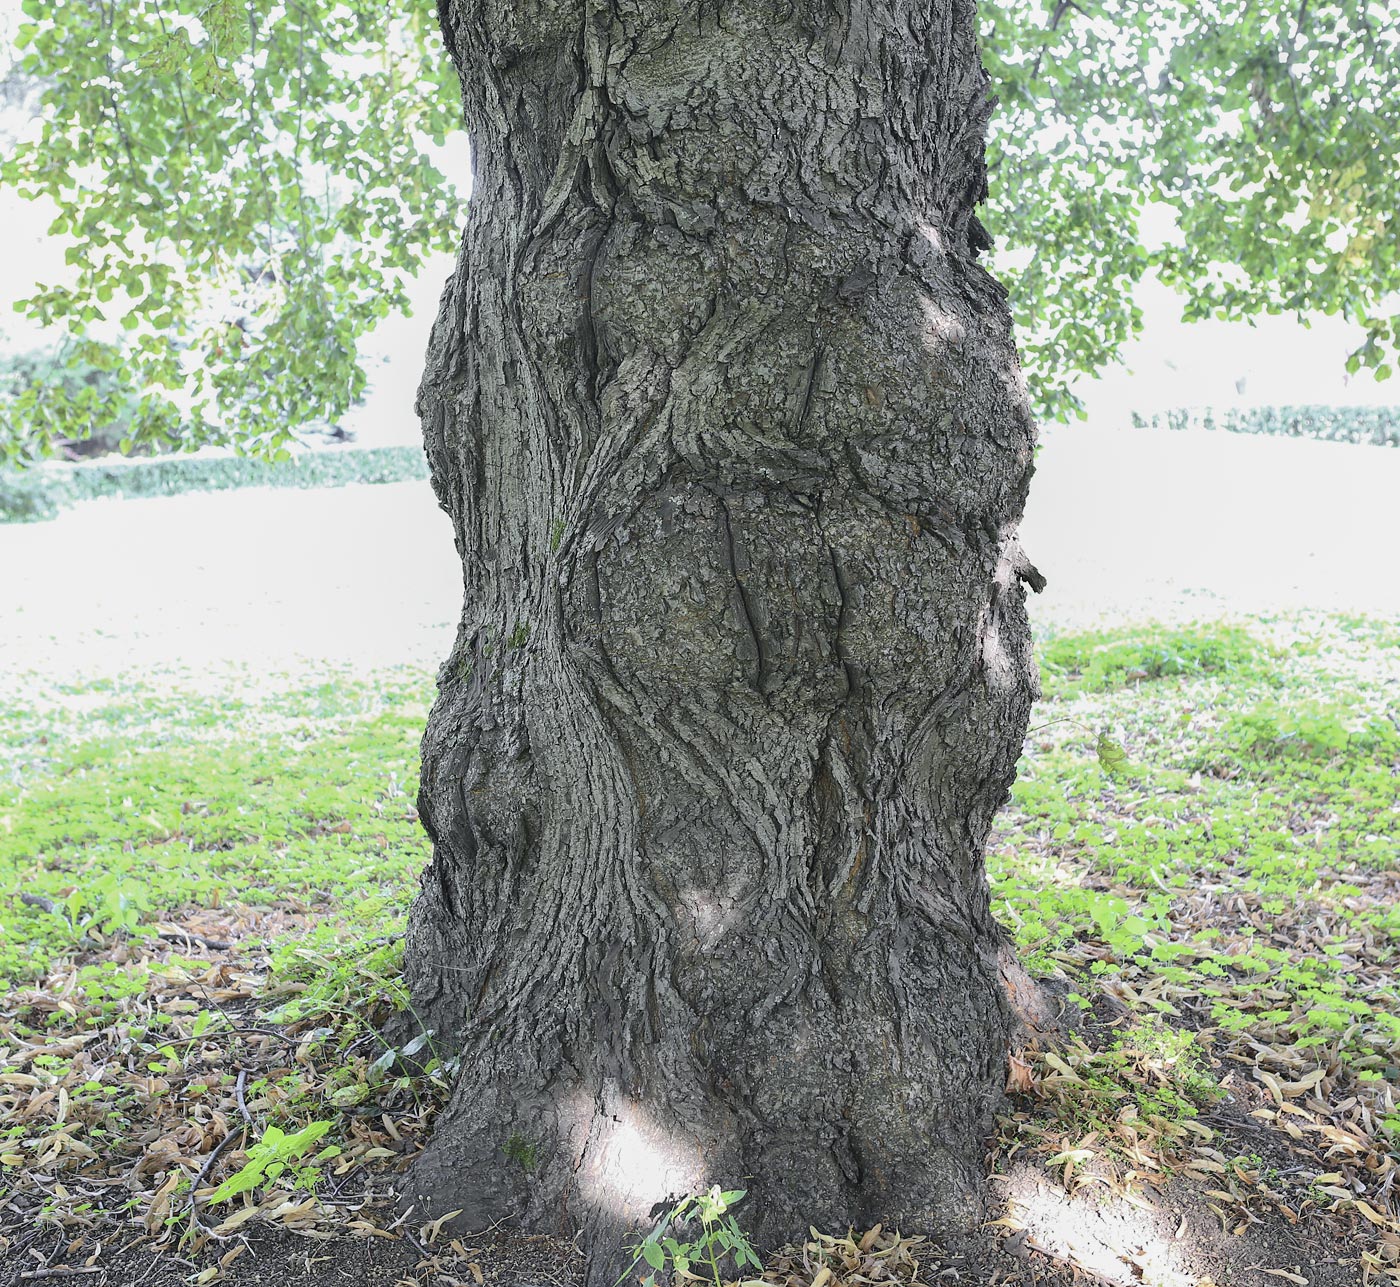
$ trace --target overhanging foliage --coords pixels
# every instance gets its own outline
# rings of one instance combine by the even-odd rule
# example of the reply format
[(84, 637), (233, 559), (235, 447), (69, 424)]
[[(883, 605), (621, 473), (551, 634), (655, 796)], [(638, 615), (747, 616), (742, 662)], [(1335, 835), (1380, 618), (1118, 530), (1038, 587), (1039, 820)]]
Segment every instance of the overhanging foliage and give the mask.
[[(130, 440), (163, 446), (219, 441), (274, 455), (306, 420), (337, 420), (366, 387), (357, 342), (383, 315), (406, 308), (403, 279), (453, 241), (463, 201), (429, 155), (428, 140), (443, 142), (458, 120), (457, 90), (428, 4), (401, 10), (357, 0), (332, 4), (237, 0), (92, 0), (60, 7), (26, 0), (20, 71), (45, 82), (42, 130), (0, 167), (2, 181), (59, 206), (52, 234), (67, 239), (73, 282), (40, 286), (23, 311), (61, 334), (64, 359), (116, 379), (13, 381), (0, 410), (0, 458), (30, 460), (119, 416), (130, 417)], [(1113, 362), (1141, 324), (1132, 289), (1150, 271), (1183, 291), (1187, 318), (1340, 312), (1362, 330), (1349, 366), (1389, 374), (1400, 339), (1393, 294), (1400, 285), (1393, 212), (1400, 203), (1400, 14), (1396, 1), (1160, 0), (1129, 6), (1062, 0), (983, 0), (984, 57), (1001, 99), (989, 149), (992, 194), (984, 218), (998, 246), (991, 266), (1011, 285), (1025, 360), (1042, 417), (1065, 418), (1077, 409), (1072, 382)], [(1143, 229), (1150, 206), (1172, 214), (1176, 229), (1159, 245)]]

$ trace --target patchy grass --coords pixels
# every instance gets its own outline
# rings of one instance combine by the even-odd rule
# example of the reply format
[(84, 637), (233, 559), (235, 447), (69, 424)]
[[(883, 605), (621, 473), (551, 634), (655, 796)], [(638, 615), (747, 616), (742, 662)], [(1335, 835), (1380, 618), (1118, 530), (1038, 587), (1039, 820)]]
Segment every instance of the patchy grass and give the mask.
[[(217, 696), (161, 682), (78, 684), (0, 706), (4, 750), (0, 765), (0, 981), (9, 993), (0, 1020), (0, 1202), (33, 1231), (99, 1232), (118, 1217), (154, 1238), (224, 1236), (253, 1217), (293, 1228), (352, 1227), (374, 1189), (373, 1166), (400, 1160), (448, 1079), (430, 1050), (387, 1050), (376, 1025), (407, 1004), (399, 978), (404, 917), (429, 848), (416, 817), (417, 747), (432, 687), (422, 673), (389, 673), (366, 685), (338, 675), (310, 684), (235, 685)], [(409, 1055), (420, 1070), (408, 1077), (399, 1059)]]
[[(316, 682), (255, 676), (214, 686), (194, 675), (70, 684), (0, 699), (0, 1063), (0, 1251), (13, 1256), (42, 1236), (96, 1242), (114, 1231), (195, 1248), (260, 1223), (307, 1232), (374, 1232), (369, 1207), (419, 1138), (451, 1075), (426, 1042), (390, 1051), (378, 1034), (381, 1020), (407, 1004), (399, 978), (402, 924), (429, 848), (414, 813), (418, 739), (432, 689), (427, 674), (391, 671), (366, 682), (331, 673)], [(995, 899), (1033, 974), (1058, 981), (1075, 1034), (1015, 1059), (1001, 1155), (1038, 1154), (1069, 1188), (1192, 1179), (1231, 1227), (1270, 1201), (1291, 1220), (1312, 1206), (1374, 1233), (1366, 1275), (1399, 1278), (1400, 1004), (1393, 982), (1400, 936), (1400, 628), (1388, 622), (1335, 618), (1057, 636), (1042, 643), (1045, 691), (1011, 806), (999, 821), (988, 858)], [(1231, 1123), (1252, 1118), (1292, 1154), (1238, 1144)], [(528, 1169), (532, 1151), (522, 1139), (511, 1156)]]
[[(380, 689), (322, 684), (253, 703), (246, 698), (208, 699), (163, 690), (72, 689), (73, 707), (0, 709), (6, 749), (0, 769), (10, 783), (0, 796), (0, 877), (11, 889), (61, 902), (61, 917), (30, 907), (0, 926), (0, 981), (11, 985), (40, 977), (90, 932), (139, 931), (188, 911), (229, 915), (264, 910), (303, 915), (329, 906), (358, 923), (373, 923), (388, 906), (398, 904), (424, 860), (424, 841), (411, 802), (416, 789), (416, 754), (427, 698), (422, 677), (391, 676)], [(85, 710), (105, 690), (113, 700)]]
[[(1332, 619), (1059, 637), (1043, 645), (1045, 693), (1009, 809), (999, 820), (988, 857), (995, 898), (1033, 974), (1061, 981), (1071, 1010), (1111, 1003), (1126, 1044), (1031, 1052), (1019, 1084), (1051, 1101), (1051, 1114), (1023, 1113), (1009, 1136), (1035, 1137), (1066, 1171), (1095, 1157), (1119, 1161), (1119, 1175), (1214, 1174), (1222, 1202), (1231, 1177), (1250, 1169), (1220, 1151), (1218, 1133), (1196, 1122), (1206, 1065), (1229, 1101), (1309, 1155), (1310, 1199), (1393, 1231), (1400, 1197), (1400, 996), (1394, 984), (1400, 928), (1400, 635), (1390, 623)], [(1155, 1019), (1186, 1035), (1194, 1048), (1132, 1068), (1125, 1051), (1143, 1048), (1144, 1025)], [(1086, 730), (1112, 729), (1130, 759), (1117, 773), (1104, 770)], [(1167, 1098), (1155, 1111), (1133, 1097), (1135, 1084)]]
[(1149, 627), (1127, 632), (1054, 635), (1041, 644), (1038, 655), (1047, 699), (1112, 689), (1160, 679), (1217, 675), (1257, 678), (1268, 672), (1274, 660), (1273, 651), (1241, 627), (1221, 625), (1208, 630)]

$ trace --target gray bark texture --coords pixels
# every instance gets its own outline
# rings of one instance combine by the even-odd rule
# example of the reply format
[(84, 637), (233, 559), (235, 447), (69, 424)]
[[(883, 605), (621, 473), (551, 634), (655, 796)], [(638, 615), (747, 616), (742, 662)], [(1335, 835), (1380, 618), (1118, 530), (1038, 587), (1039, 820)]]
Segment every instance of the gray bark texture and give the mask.
[(424, 740), (420, 811), (435, 848), (411, 917), (406, 965), (416, 1013), (462, 1061), (459, 1084), (403, 1194), (430, 1215), (461, 1208), (462, 1229), (513, 1217), (537, 1232), (584, 1232), (604, 1265), (626, 1233), (647, 1229), (660, 1203), (717, 1182), (752, 1192), (743, 1219), (760, 1242), (880, 1219), (909, 1231), (962, 1227), (977, 1216), (983, 1154), (1013, 1028), (982, 860), (987, 831), (1011, 784), (1035, 687), (1022, 582), (1040, 582), (1016, 541), (1035, 439), (1002, 288), (976, 264), (989, 97), (971, 0), (440, 0), (443, 30), (461, 79), (476, 180), (459, 262), (442, 298), (418, 403), (435, 490), (454, 527), (464, 575), (464, 612)]

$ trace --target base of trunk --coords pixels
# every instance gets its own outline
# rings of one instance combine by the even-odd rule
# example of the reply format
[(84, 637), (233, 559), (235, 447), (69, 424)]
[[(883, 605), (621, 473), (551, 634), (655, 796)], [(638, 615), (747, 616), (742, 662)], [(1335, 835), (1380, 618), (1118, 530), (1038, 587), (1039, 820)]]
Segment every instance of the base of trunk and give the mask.
[(823, 982), (818, 953), (798, 995), (762, 1016), (733, 1005), (680, 1019), (678, 993), (657, 988), (651, 1044), (630, 1054), (626, 1072), (605, 1053), (620, 1054), (617, 1029), (599, 1031), (600, 1058), (546, 1039), (497, 1037), (464, 1054), (462, 1079), (435, 1126), (432, 1142), (404, 1181), (402, 1197), (424, 1219), (458, 1211), (448, 1227), (472, 1233), (505, 1221), (529, 1232), (583, 1238), (590, 1284), (609, 1287), (631, 1266), (633, 1247), (680, 1198), (716, 1186), (749, 1190), (739, 1220), (757, 1247), (771, 1248), (802, 1239), (809, 1228), (887, 1227), (943, 1237), (964, 1235), (983, 1219), (984, 1150), (1005, 1083), (1007, 1045), (1018, 1021), (1007, 1004), (998, 963), (955, 938), (915, 955), (894, 951), (897, 930), (885, 945), (862, 943), (864, 970), (845, 977), (839, 993)]

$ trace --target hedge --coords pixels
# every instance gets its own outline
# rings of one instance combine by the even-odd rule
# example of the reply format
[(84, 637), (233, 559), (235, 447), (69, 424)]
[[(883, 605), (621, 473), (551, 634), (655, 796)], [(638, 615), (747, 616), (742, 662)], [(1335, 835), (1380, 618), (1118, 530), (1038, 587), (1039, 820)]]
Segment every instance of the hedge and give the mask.
[(0, 470), (0, 521), (36, 521), (51, 518), (73, 503), (94, 498), (137, 498), (173, 495), (191, 491), (218, 491), (245, 487), (324, 488), (357, 483), (380, 484), (427, 478), (427, 464), (420, 446), (372, 448), (337, 447), (299, 453), (279, 463), (238, 456), (180, 456), (67, 464), (49, 462), (20, 471)]
[(1133, 427), (1195, 428), (1233, 432), (1311, 438), (1330, 441), (1400, 447), (1400, 407), (1347, 407), (1327, 405), (1300, 405), (1231, 408), (1218, 412), (1211, 408), (1178, 408), (1145, 416), (1136, 412), (1132, 414)]

